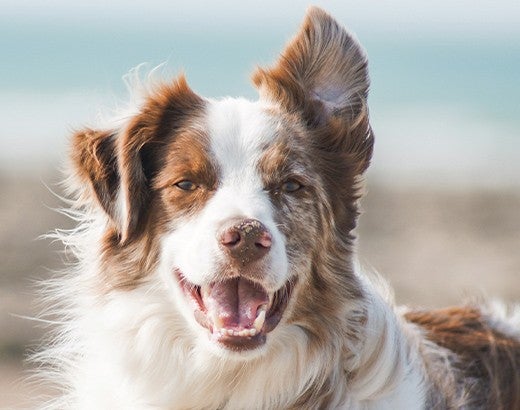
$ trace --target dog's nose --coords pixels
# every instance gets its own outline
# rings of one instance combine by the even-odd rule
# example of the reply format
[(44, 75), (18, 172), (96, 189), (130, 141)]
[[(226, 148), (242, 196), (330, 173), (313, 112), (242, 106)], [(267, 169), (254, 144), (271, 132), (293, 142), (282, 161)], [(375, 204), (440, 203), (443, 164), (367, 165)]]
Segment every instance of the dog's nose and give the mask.
[(267, 228), (259, 221), (255, 219), (245, 219), (237, 220), (235, 219), (225, 224), (221, 230), (219, 236), (219, 242), (222, 247), (233, 259), (237, 261), (243, 266), (258, 260), (268, 253), (271, 247), (272, 241), (272, 237)]

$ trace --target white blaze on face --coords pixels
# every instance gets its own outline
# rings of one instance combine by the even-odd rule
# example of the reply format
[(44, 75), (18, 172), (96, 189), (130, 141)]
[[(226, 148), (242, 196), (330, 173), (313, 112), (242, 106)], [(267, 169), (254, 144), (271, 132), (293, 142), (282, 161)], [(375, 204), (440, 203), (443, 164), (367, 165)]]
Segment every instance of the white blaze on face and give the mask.
[(237, 218), (250, 218), (259, 220), (272, 234), (272, 247), (266, 258), (267, 269), (264, 273), (264, 287), (269, 291), (274, 291), (283, 286), (288, 278), (287, 258), (285, 252), (285, 239), (276, 226), (269, 194), (265, 189), (257, 166), (264, 147), (275, 138), (275, 120), (267, 114), (266, 106), (259, 102), (250, 102), (246, 100), (229, 98), (221, 101), (209, 101), (205, 126), (210, 139), (210, 153), (218, 167), (219, 179), (217, 190), (201, 211), (176, 225), (172, 233), (167, 235), (163, 250), (169, 261), (168, 265), (181, 271), (187, 280), (198, 285), (210, 283), (214, 280), (218, 265), (225, 263), (224, 256), (218, 244), (217, 235), (224, 222)]

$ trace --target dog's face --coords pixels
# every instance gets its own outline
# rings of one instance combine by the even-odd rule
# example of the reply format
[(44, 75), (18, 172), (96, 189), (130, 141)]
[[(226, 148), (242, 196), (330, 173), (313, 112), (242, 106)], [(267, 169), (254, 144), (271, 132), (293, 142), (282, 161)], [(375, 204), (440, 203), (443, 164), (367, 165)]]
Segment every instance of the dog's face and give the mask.
[(225, 352), (259, 351), (274, 336), (276, 327), (298, 326), (318, 335), (320, 323), (331, 320), (343, 301), (357, 292), (352, 288), (350, 260), (351, 232), (356, 222), (359, 178), (369, 164), (373, 141), (366, 110), (368, 82), (365, 58), (357, 43), (329, 16), (319, 9), (311, 9), (301, 29), (273, 68), (256, 72), (253, 79), (260, 92), (260, 101), (251, 102), (241, 99), (208, 100), (197, 96), (182, 79), (152, 89), (135, 115), (117, 130), (77, 132), (73, 141), (73, 158), (78, 179), (84, 188), (81, 192), (87, 204), (94, 204), (108, 217), (102, 247), (103, 282), (109, 284), (108, 291), (133, 288), (155, 275), (170, 290), (172, 309), (180, 310), (188, 325), (187, 330)]
[(253, 103), (243, 100), (228, 99), (220, 101), (208, 101), (196, 123), (172, 140), (168, 151), (174, 153), (158, 174), (157, 183), (163, 207), (167, 212), (167, 229), (162, 239), (161, 250), (164, 265), (161, 271), (175, 280), (184, 295), (178, 298), (188, 317), (195, 318), (217, 343), (232, 349), (249, 349), (264, 344), (267, 334), (277, 326), (291, 298), (293, 289), (302, 273), (309, 272), (312, 251), (317, 241), (322, 203), (320, 199), (323, 182), (313, 164), (312, 151), (305, 130), (296, 116), (292, 117), (278, 107), (262, 102)]

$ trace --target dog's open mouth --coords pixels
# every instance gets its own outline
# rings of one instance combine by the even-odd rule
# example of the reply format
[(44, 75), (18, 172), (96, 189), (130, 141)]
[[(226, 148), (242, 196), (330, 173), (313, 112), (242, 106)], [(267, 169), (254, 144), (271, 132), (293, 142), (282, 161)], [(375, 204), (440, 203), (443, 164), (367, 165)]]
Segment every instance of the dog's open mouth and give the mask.
[(266, 334), (274, 329), (280, 321), (290, 298), (293, 286), (290, 281), (277, 291), (269, 294), (260, 284), (241, 277), (237, 277), (220, 282), (216, 282), (203, 287), (192, 284), (177, 270), (176, 275), (182, 289), (194, 310), (194, 315), (199, 324), (208, 329), (213, 340), (232, 350), (247, 350), (256, 348), (264, 344), (266, 340)]

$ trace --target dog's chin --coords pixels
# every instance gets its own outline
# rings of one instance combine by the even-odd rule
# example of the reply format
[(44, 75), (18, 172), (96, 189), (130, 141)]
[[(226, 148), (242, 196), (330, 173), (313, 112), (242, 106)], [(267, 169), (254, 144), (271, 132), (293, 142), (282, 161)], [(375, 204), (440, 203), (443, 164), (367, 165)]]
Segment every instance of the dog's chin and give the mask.
[(269, 333), (277, 327), (290, 300), (295, 280), (289, 280), (275, 292), (268, 292), (261, 284), (242, 277), (235, 277), (216, 282), (203, 286), (199, 286), (189, 282), (180, 270), (176, 269), (174, 275), (187, 301), (193, 312), (193, 316), (200, 326), (207, 330), (208, 336), (211, 342), (228, 353), (233, 352), (240, 353), (245, 356), (256, 350), (260, 350), (266, 343)]

